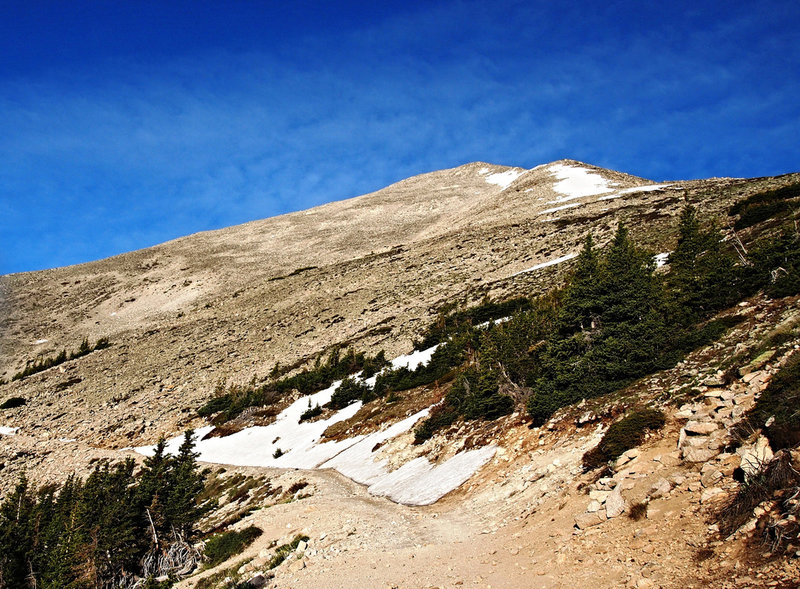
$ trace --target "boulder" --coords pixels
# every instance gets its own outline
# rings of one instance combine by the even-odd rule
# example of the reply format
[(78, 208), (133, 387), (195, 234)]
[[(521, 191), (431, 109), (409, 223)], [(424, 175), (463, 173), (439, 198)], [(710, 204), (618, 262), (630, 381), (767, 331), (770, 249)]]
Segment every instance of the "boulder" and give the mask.
[(697, 463), (706, 462), (712, 459), (720, 453), (720, 449), (712, 449), (700, 447), (688, 446), (682, 449), (683, 459), (686, 462)]
[(608, 497), (605, 504), (606, 510), (606, 516), (609, 518), (617, 517), (626, 511), (627, 505), (621, 493), (621, 486), (617, 486)]
[(654, 499), (667, 496), (671, 492), (672, 487), (669, 481), (662, 477), (657, 482), (653, 484), (648, 494), (652, 499)]
[(258, 574), (248, 580), (247, 585), (249, 587), (256, 588), (260, 588), (265, 586), (267, 582), (267, 578), (262, 574)]
[(737, 452), (741, 458), (741, 462), (740, 466), (748, 477), (753, 475), (760, 471), (764, 465), (772, 459), (773, 453), (766, 437), (760, 435), (755, 443), (750, 445), (739, 448)]
[(581, 514), (575, 517), (575, 525), (582, 530), (598, 525), (607, 519), (606, 513), (602, 510), (596, 512), (590, 513), (589, 512)]

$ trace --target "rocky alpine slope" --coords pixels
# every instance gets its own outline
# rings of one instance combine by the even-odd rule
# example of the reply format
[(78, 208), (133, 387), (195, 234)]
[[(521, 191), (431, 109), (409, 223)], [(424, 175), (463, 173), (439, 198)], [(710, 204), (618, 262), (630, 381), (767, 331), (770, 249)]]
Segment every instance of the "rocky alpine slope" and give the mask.
[[(773, 178), (654, 182), (565, 159), (528, 170), (476, 163), (411, 178), (374, 193), (305, 211), (182, 238), (152, 248), (78, 266), (0, 277), (0, 379), (0, 400), (22, 396), (27, 405), (0, 413), (0, 483), (5, 491), (23, 470), (37, 481), (61, 480), (68, 471), (85, 472), (93, 458), (125, 456), (124, 448), (152, 444), (158, 437), (205, 425), (195, 412), (220, 383), (244, 383), (264, 377), (277, 364), (300, 367), (336, 344), (371, 351), (384, 349), (390, 358), (409, 352), (415, 339), (443, 304), (542, 293), (558, 283), (590, 230), (602, 246), (622, 220), (631, 228), (635, 240), (658, 253), (674, 248), (676, 218), (686, 201), (710, 216), (751, 194), (798, 180), (798, 175)], [(667, 429), (619, 462), (613, 475), (595, 482), (581, 473), (580, 458), (624, 405), (597, 401), (561, 413), (544, 428), (531, 429), (521, 412), (412, 451), (408, 430), (381, 451), (395, 468), (424, 454), (436, 464), (463, 449), (492, 445), (498, 450), (469, 482), (430, 507), (401, 507), (327, 471), (307, 473), (314, 491), (309, 498), (256, 512), (241, 521), (269, 531), (243, 555), (237, 572), (255, 577), (272, 541), (304, 529), (311, 538), (296, 562), (265, 575), (280, 587), (372, 586), (579, 586), (591, 580), (601, 586), (699, 586), (711, 582), (760, 585), (759, 574), (780, 585), (797, 579), (796, 569), (765, 563), (750, 565), (738, 557), (742, 545), (713, 539), (704, 512), (733, 488), (732, 470), (767, 449), (758, 441), (738, 454), (727, 453), (725, 435), (794, 347), (791, 341), (733, 383), (720, 384), (715, 371), (721, 357), (757, 347), (778, 324), (796, 325), (795, 300), (774, 301), (755, 298), (737, 311), (750, 318), (718, 344), (694, 353), (682, 364), (636, 385), (637, 398), (665, 399), (684, 387), (696, 387), (702, 399), (669, 408)], [(76, 349), (83, 339), (109, 338), (110, 346), (20, 380), (10, 380), (30, 359)], [(620, 515), (645, 498), (651, 500), (647, 519), (640, 523)], [(256, 473), (250, 465), (228, 471)], [(284, 470), (259, 470), (280, 478)]]

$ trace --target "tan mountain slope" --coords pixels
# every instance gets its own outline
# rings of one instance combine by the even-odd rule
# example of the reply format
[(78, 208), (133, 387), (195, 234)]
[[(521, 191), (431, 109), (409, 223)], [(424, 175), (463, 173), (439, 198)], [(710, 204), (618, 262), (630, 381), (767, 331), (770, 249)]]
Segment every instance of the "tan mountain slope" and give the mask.
[(76, 349), (83, 338), (110, 337), (111, 347), (2, 387), (4, 396), (21, 396), (31, 401), (17, 424), (54, 437), (83, 438), (121, 447), (150, 440), (186, 421), (219, 381), (245, 382), (265, 375), (278, 361), (284, 365), (311, 358), (336, 344), (350, 344), (360, 350), (384, 348), (390, 357), (408, 351), (411, 341), (442, 303), (541, 290), (550, 285), (566, 264), (515, 274), (576, 252), (590, 229), (601, 243), (608, 239), (618, 220), (626, 220), (644, 241), (660, 252), (671, 248), (672, 221), (684, 199), (701, 200), (708, 213), (725, 206), (736, 191), (744, 193), (775, 181), (719, 179), (654, 186), (649, 181), (567, 160), (527, 170), (476, 163), (410, 178), (378, 192), (305, 211), (191, 236), (143, 250), (77, 266), (0, 277), (3, 311), (0, 326), (0, 377), (8, 380), (30, 360)]

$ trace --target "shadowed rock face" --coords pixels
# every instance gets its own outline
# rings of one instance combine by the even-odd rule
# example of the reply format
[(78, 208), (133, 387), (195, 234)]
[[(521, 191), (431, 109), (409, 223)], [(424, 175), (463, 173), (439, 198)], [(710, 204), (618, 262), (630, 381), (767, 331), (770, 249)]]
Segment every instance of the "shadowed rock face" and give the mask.
[(408, 351), (411, 342), (443, 303), (542, 291), (568, 268), (568, 262), (518, 274), (519, 272), (576, 252), (588, 231), (603, 245), (622, 219), (630, 225), (636, 238), (660, 252), (672, 250), (675, 219), (685, 199), (698, 203), (702, 213), (720, 212), (735, 198), (792, 180), (788, 177), (750, 180), (716, 179), (655, 185), (651, 181), (567, 160), (526, 170), (478, 162), (414, 177), (370, 194), (299, 212), (211, 232), (196, 234), (143, 250), (77, 266), (0, 277), (0, 376), (8, 381), (30, 359), (76, 349), (83, 338), (109, 337), (112, 346), (25, 379), (0, 386), (0, 399), (19, 395), (29, 400), (24, 411), (2, 416), (36, 435), (86, 439), (103, 446), (126, 446), (151, 442), (160, 434), (190, 423), (195, 408), (210, 395), (217, 381), (244, 382), (267, 373), (277, 361), (287, 365), (313, 356), (335, 344), (347, 343), (358, 349), (385, 349), (389, 357)]

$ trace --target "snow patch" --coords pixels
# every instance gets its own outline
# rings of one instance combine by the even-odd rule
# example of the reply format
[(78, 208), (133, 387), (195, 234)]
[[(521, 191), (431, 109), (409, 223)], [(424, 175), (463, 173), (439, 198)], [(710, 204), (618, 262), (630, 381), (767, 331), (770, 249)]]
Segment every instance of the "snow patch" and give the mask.
[(569, 203), (564, 205), (563, 205), (544, 210), (539, 213), (539, 215), (547, 214), (567, 209), (579, 206), (584, 203)]
[(50, 340), (46, 339), (38, 339), (33, 343), (37, 344), (41, 344), (46, 343)]
[(633, 187), (620, 190), (612, 194), (598, 198), (598, 201), (611, 200), (630, 194), (642, 192), (648, 192), (663, 189), (672, 186), (672, 184), (657, 184), (653, 185), (649, 185)]
[(548, 167), (548, 171), (555, 176), (558, 181), (553, 186), (554, 190), (564, 195), (558, 202), (589, 196), (611, 192), (614, 184), (595, 172), (584, 167), (561, 164), (554, 164)]
[(475, 326), (478, 329), (483, 329), (488, 327), (491, 325), (500, 324), (509, 321), (511, 318), (511, 316), (508, 316), (500, 318), (494, 320), (490, 320), (479, 324)]
[(19, 427), (0, 426), (0, 435), (16, 435), (16, 433), (19, 429)]
[(436, 345), (423, 351), (414, 351), (410, 354), (400, 356), (392, 360), (391, 364), (393, 368), (405, 367), (412, 371), (420, 365), (429, 363), (433, 354), (440, 344)]
[(667, 264), (670, 252), (660, 253), (654, 256), (654, 261), (657, 268), (663, 267)]
[(647, 192), (659, 190), (665, 188), (672, 186), (672, 184), (656, 184), (652, 185), (639, 186), (623, 189), (617, 192), (621, 194), (626, 194), (642, 192)]
[(511, 169), (504, 172), (496, 173), (486, 176), (485, 179), (487, 183), (494, 184), (499, 186), (504, 189), (508, 187), (511, 183), (524, 173), (524, 170), (519, 170)]
[(547, 267), (559, 264), (561, 263), (577, 257), (578, 253), (572, 253), (546, 262), (544, 262), (536, 265), (530, 268), (511, 274), (514, 276)]

